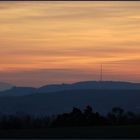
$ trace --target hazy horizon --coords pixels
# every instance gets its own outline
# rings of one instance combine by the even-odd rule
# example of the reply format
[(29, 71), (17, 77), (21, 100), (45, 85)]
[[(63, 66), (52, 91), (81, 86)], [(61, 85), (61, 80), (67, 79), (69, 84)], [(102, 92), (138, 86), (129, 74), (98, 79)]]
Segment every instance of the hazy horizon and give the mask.
[(0, 62), (0, 81), (4, 81), (19, 86), (33, 86), (38, 87), (42, 85), (57, 83), (71, 83), (79, 81), (96, 80), (100, 80), (100, 65), (103, 64), (103, 80), (136, 82), (140, 84), (140, 15), (140, 1), (134, 1), (99, 2), (95, 1), (91, 2), (82, 1), (76, 2), (69, 1), (65, 2), (64, 1), (54, 2), (47, 1), (41, 2), (40, 1), (34, 2), (24, 1), (4, 2), (0, 2), (0, 49), (1, 47), (0, 53), (1, 57)]

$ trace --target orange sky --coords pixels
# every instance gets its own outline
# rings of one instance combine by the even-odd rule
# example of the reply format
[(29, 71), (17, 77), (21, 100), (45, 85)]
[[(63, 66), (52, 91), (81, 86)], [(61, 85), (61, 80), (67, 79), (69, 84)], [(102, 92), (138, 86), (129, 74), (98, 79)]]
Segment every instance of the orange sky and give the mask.
[(140, 2), (124, 2), (120, 1), (116, 2), (69, 2), (32, 2), (4, 2), (0, 2), (0, 70), (0, 81), (5, 81), (16, 85), (31, 86), (39, 86), (45, 84), (52, 83), (73, 82), (83, 80), (99, 80), (99, 76), (100, 64), (103, 63), (103, 76), (104, 80), (122, 80), (127, 81), (140, 82)]

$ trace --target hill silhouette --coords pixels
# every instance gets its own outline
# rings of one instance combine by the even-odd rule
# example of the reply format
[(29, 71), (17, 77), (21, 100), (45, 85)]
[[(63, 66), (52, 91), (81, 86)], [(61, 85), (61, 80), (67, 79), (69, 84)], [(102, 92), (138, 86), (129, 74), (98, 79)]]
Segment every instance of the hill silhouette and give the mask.
[(38, 88), (26, 87), (14, 87), (8, 90), (1, 92), (0, 93), (0, 113), (5, 114), (25, 113), (35, 115), (50, 115), (62, 113), (70, 111), (73, 107), (83, 108), (84, 106), (89, 105), (94, 108), (99, 112), (101, 112), (101, 114), (105, 114), (111, 110), (114, 106), (118, 106), (123, 108), (127, 110), (139, 113), (140, 111), (140, 84), (131, 83), (125, 82), (115, 82), (107, 81), (101, 82), (91, 81), (88, 81), (84, 82), (80, 82), (72, 84), (49, 85)]
[(139, 113), (140, 111), (140, 101), (139, 103), (140, 97), (140, 90), (68, 90), (66, 91), (53, 92), (47, 93), (33, 94), (22, 96), (1, 97), (0, 98), (0, 113), (9, 114), (21, 113), (39, 115), (50, 115), (67, 112), (71, 110), (74, 107), (79, 107), (80, 109), (87, 105), (89, 105), (93, 107), (99, 112), (101, 112), (101, 114), (105, 114), (111, 110), (114, 106), (118, 106), (123, 108), (127, 110)]
[(126, 89), (124, 90), (128, 89), (130, 90), (131, 89), (140, 89), (140, 83), (132, 83), (128, 82), (112, 81), (101, 81), (103, 82), (97, 81), (81, 81), (83, 82), (79, 82), (71, 84), (64, 84), (48, 85), (44, 86), (38, 89), (38, 92), (49, 92), (60, 91), (65, 90), (80, 89)]
[(119, 81), (101, 81), (103, 82), (97, 81), (81, 81), (83, 82), (79, 82), (71, 84), (55, 84), (43, 86), (39, 88), (29, 87), (14, 87), (4, 91), (0, 92), (0, 96), (22, 96), (35, 93), (46, 93), (62, 91), (71, 90), (78, 90), (85, 89), (106, 90), (106, 89), (109, 90), (140, 90), (140, 83), (121, 82)]
[(9, 83), (1, 82), (0, 82), (0, 91), (4, 91), (12, 88), (14, 86), (10, 84)]

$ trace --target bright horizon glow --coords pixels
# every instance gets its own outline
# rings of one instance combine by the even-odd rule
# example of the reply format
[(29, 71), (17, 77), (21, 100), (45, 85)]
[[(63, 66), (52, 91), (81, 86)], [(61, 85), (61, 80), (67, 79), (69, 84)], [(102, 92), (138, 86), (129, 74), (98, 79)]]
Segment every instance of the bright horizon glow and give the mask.
[(52, 2), (48, 1), (44, 2), (21, 2), (23, 1), (8, 2), (4, 2), (0, 2), (0, 49), (0, 81), (5, 81), (20, 86), (40, 86), (45, 84), (60, 83), (68, 83), (87, 80), (99, 80), (100, 68), (100, 64), (103, 64), (103, 80), (140, 82), (140, 23), (140, 2), (134, 1), (99, 2), (88, 2), (84, 1), (74, 2), (70, 1), (64, 2)]

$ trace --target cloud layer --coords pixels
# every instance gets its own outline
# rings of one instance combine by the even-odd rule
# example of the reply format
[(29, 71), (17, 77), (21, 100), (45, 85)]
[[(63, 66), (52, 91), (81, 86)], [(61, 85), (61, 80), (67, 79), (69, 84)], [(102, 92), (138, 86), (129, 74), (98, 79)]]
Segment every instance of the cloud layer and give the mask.
[[(5, 74), (2, 80), (9, 81), (17, 84), (26, 85), (27, 81), (32, 85), (39, 85), (32, 80), (27, 77), (33, 72), (37, 72), (38, 77), (35, 81), (39, 81), (41, 76), (42, 83), (49, 83), (74, 81), (90, 79), (92, 69), (92, 79), (94, 80), (98, 79), (97, 77), (100, 63), (106, 64), (109, 69), (106, 72), (105, 79), (136, 81), (140, 82), (139, 74), (140, 66), (139, 67), (140, 56), (140, 2), (118, 2), (77, 2), (41, 2), (0, 2), (0, 53), (1, 57), (0, 62), (0, 75)], [(55, 73), (56, 80), (52, 80), (52, 76), (43, 79), (42, 73), (42, 69), (45, 69), (44, 75), (50, 75)], [(63, 70), (67, 69), (72, 75), (75, 74), (75, 76), (67, 76)], [(77, 71), (83, 71), (87, 76), (83, 77), (81, 73), (80, 77)], [(61, 72), (61, 78), (59, 77), (60, 73), (57, 73), (56, 69)], [(131, 71), (128, 69), (134, 69)], [(22, 74), (25, 72), (26, 70), (26, 74)], [(14, 71), (14, 77), (12, 76)], [(114, 72), (114, 78), (112, 77)], [(48, 69), (53, 71), (48, 71)]]

